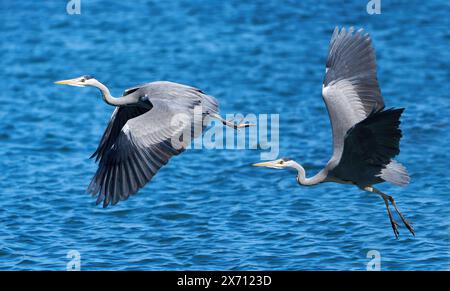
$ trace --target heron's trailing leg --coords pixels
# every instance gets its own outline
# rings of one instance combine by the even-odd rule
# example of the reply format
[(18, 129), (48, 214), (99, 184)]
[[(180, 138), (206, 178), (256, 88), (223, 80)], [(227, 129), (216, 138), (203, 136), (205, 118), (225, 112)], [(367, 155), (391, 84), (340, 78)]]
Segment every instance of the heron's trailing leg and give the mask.
[(388, 214), (391, 224), (393, 230), (396, 237), (396, 239), (398, 239), (399, 233), (398, 229), (398, 225), (396, 221), (394, 220), (389, 206), (388, 199), (386, 196), (387, 195), (381, 195), (385, 203)]
[(388, 201), (391, 202), (402, 221), (411, 233), (415, 236), (415, 234), (414, 230), (409, 221), (405, 218), (396, 205), (395, 201), (393, 197), (384, 193), (373, 187), (365, 187), (364, 190), (380, 195), (383, 199), (386, 205), (393, 229), (396, 236), (396, 238), (398, 238), (398, 234), (397, 223), (393, 220), (392, 215), (390, 211)]
[(237, 124), (233, 122), (223, 119), (220, 115), (216, 114), (212, 113), (214, 114), (210, 114), (210, 116), (217, 119), (223, 123), (223, 125), (225, 125), (231, 127), (235, 129), (243, 128), (253, 126), (255, 126), (255, 124), (247, 123), (241, 123)]
[(415, 232), (411, 224), (403, 215), (399, 210), (397, 206), (393, 197), (383, 193), (380, 191), (374, 188), (375, 192), (376, 193), (378, 194), (387, 196), (387, 197), (391, 203), (394, 207), (397, 213), (407, 228), (412, 234), (414, 236), (415, 236)]

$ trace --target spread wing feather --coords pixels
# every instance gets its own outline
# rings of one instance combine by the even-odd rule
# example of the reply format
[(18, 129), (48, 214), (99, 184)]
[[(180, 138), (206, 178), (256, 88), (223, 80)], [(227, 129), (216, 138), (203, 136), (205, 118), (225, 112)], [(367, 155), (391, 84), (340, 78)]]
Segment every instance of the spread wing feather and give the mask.
[(151, 105), (144, 108), (136, 107), (120, 107), (115, 110), (110, 122), (94, 155), (99, 161), (99, 167), (88, 188), (88, 192), (94, 195), (98, 194), (97, 204), (103, 202), (104, 207), (126, 199), (137, 191), (150, 181), (160, 168), (166, 164), (170, 158), (183, 152), (190, 138), (200, 135), (204, 129), (203, 121), (209, 114), (218, 112), (218, 105), (214, 98), (194, 88), (170, 82), (155, 82), (134, 90), (142, 96), (140, 101)]
[(380, 109), (384, 107), (384, 102), (379, 87), (376, 74), (376, 66), (375, 55), (370, 37), (361, 29), (355, 32), (352, 27), (347, 31), (344, 27), (340, 30), (336, 27), (333, 34), (330, 45), (326, 65), (326, 72), (323, 85), (322, 95), (328, 111), (331, 123), (333, 135), (333, 159), (335, 163), (339, 160), (343, 148), (345, 135), (350, 128), (368, 116), (372, 111)]

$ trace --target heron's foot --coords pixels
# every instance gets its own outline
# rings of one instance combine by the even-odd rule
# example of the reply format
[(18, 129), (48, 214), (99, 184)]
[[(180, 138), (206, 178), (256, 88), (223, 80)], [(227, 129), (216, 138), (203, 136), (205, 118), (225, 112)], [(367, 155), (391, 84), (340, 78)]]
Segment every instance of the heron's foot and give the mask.
[(373, 187), (369, 186), (370, 187), (365, 187), (364, 190), (378, 194), (382, 197), (385, 203), (394, 233), (397, 239), (399, 234), (398, 229), (398, 225), (394, 220), (391, 213), (389, 205), (389, 201), (395, 209), (398, 215), (399, 216), (406, 227), (411, 233), (415, 237), (415, 233), (414, 229), (411, 224), (403, 215), (399, 210), (397, 206), (393, 197), (384, 193)]
[(237, 130), (241, 128), (249, 127), (251, 126), (255, 126), (255, 124), (247, 123), (235, 123), (232, 121), (224, 121), (223, 124), (227, 126), (231, 127)]
[(394, 218), (390, 217), (390, 220), (393, 231), (395, 235), (396, 239), (398, 239), (399, 235), (398, 227), (398, 223), (394, 220), (392, 219)]
[(375, 188), (371, 186), (368, 186), (363, 188), (363, 190), (370, 192), (372, 192), (380, 195), (382, 198), (385, 204), (389, 219), (395, 236), (397, 240), (399, 236), (398, 226), (398, 223), (394, 220), (390, 209), (389, 202), (389, 196), (383, 193)]
[(415, 237), (415, 231), (411, 224), (411, 222), (410, 222), (406, 219), (402, 219), (402, 220), (404, 224), (414, 237)]
[(235, 123), (233, 121), (233, 127), (234, 129), (238, 129), (252, 126), (256, 126), (256, 124), (248, 123), (242, 123), (243, 119), (242, 117), (239, 122)]
[(397, 213), (408, 230), (410, 231), (413, 236), (415, 236), (415, 232), (414, 229), (411, 224), (403, 215), (399, 210), (395, 202), (395, 201), (392, 196), (387, 196), (390, 198), (388, 198), (391, 203), (394, 207)]
[(242, 118), (240, 122), (236, 123), (232, 120), (231, 121), (223, 119), (220, 115), (216, 114), (211, 114), (211, 117), (215, 118), (222, 122), (223, 125), (228, 126), (237, 130), (238, 129), (252, 126), (256, 126), (256, 124), (248, 123), (242, 123)]
[(389, 206), (388, 197), (386, 196), (382, 196), (383, 200), (384, 200), (387, 211), (390, 221), (393, 231), (395, 235), (396, 239), (398, 239), (399, 235), (398, 227), (398, 223), (395, 221), (393, 217)]
[(240, 124), (235, 124), (234, 127), (236, 129), (244, 128), (247, 127), (256, 126), (256, 124), (250, 123), (238, 123)]

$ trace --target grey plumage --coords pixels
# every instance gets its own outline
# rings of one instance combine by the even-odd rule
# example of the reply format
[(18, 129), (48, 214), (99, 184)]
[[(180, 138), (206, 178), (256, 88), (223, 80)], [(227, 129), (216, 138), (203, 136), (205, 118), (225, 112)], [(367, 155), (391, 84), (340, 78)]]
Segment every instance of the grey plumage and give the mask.
[(399, 127), (400, 123), (400, 119), (403, 109), (393, 109), (383, 110), (381, 109), (372, 113), (365, 119), (358, 123), (348, 130), (345, 136), (343, 150), (341, 157), (337, 166), (330, 170), (328, 174), (346, 181), (352, 181), (361, 188), (385, 181), (391, 182), (395, 184), (403, 186), (406, 180), (400, 178), (397, 172), (386, 170), (393, 167), (388, 165), (392, 163), (399, 164), (391, 159), (400, 153), (399, 144), (402, 135)]
[[(361, 29), (355, 32), (352, 27), (348, 30), (336, 28), (331, 39), (322, 93), (331, 121), (333, 136), (333, 155), (326, 167), (329, 176), (345, 181), (350, 181), (362, 187), (384, 181), (393, 182), (403, 181), (402, 186), (409, 180), (394, 176), (401, 174), (395, 171), (385, 171), (381, 174), (382, 169), (389, 168), (388, 164), (400, 151), (399, 146), (401, 131), (399, 127), (401, 114), (404, 109), (390, 110), (384, 110), (384, 101), (377, 80), (375, 55), (369, 35)], [(401, 175), (408, 175), (404, 170)]]
[(410, 180), (409, 174), (404, 166), (398, 162), (392, 159), (389, 163), (382, 168), (380, 173), (377, 176), (384, 180), (389, 182), (395, 185), (401, 186), (405, 186), (409, 184)]
[(310, 186), (325, 182), (333, 182), (356, 185), (361, 189), (380, 195), (385, 202), (394, 233), (398, 236), (397, 223), (393, 220), (389, 206), (391, 203), (408, 229), (414, 236), (414, 230), (398, 209), (393, 198), (373, 187), (374, 184), (386, 181), (400, 186), (404, 186), (409, 183), (409, 176), (405, 167), (393, 159), (400, 153), (400, 140), (402, 136), (400, 126), (400, 118), (404, 109), (390, 109), (384, 110), (384, 101), (377, 81), (375, 55), (370, 36), (361, 29), (355, 32), (353, 28), (348, 29), (336, 27), (332, 36), (328, 52), (325, 75), (323, 82), (322, 95), (330, 118), (333, 138), (333, 151), (332, 156), (324, 168), (312, 177), (306, 177), (305, 169), (295, 161), (283, 158), (273, 161), (255, 164), (255, 166), (263, 166), (277, 169), (288, 168), (293, 168), (297, 170), (297, 180), (300, 185)]
[(91, 76), (85, 75), (77, 78), (58, 81), (54, 83), (82, 87), (92, 86), (99, 89), (105, 102), (116, 107), (111, 117), (107, 127), (96, 150), (91, 157), (96, 159), (99, 164), (98, 168), (87, 190), (94, 196), (98, 194), (97, 204), (103, 202), (103, 207), (113, 204), (126, 199), (148, 183), (161, 167), (167, 163), (170, 158), (183, 152), (193, 139), (202, 134), (210, 117), (219, 120), (225, 125), (235, 129), (252, 126), (248, 123), (238, 124), (222, 119), (218, 113), (218, 103), (215, 98), (206, 94), (197, 88), (172, 82), (162, 81), (152, 82), (126, 89), (121, 97), (117, 98), (111, 96), (109, 89), (103, 84)]
[[(97, 204), (103, 202), (104, 208), (110, 203), (114, 205), (120, 200), (124, 200), (136, 192), (152, 179), (159, 169), (166, 164), (171, 157), (179, 154), (185, 150), (186, 144), (180, 144), (179, 148), (173, 146), (173, 141), (186, 130), (192, 133), (191, 138), (197, 137), (194, 132), (194, 127), (198, 126), (203, 129), (202, 123), (208, 115), (218, 112), (218, 103), (214, 98), (195, 88), (170, 82), (154, 82), (128, 89), (124, 92), (124, 96), (131, 94), (138, 95), (140, 104), (148, 104), (144, 107), (140, 106), (117, 107), (114, 112), (97, 149), (93, 155), (99, 162), (99, 167), (88, 188), (88, 192), (94, 195), (98, 193)], [(181, 114), (187, 118), (183, 124), (171, 124), (176, 114)], [(194, 123), (194, 106), (200, 106), (202, 115), (195, 120), (198, 124)]]

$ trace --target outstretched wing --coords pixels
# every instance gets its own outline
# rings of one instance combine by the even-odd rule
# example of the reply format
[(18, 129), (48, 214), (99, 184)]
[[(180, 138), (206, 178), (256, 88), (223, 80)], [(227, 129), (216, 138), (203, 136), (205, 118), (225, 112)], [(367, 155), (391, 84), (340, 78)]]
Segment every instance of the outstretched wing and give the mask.
[[(148, 106), (136, 106), (116, 107), (112, 114), (109, 122), (103, 134), (99, 144), (95, 152), (91, 155), (90, 159), (95, 157), (97, 162), (106, 151), (111, 148), (111, 147), (117, 139), (123, 127), (129, 119), (131, 119), (143, 114), (150, 110), (152, 106), (150, 102), (146, 102)], [(142, 85), (129, 88), (124, 91), (123, 96), (131, 94), (146, 85)]]
[(110, 203), (115, 204), (120, 200), (124, 200), (144, 186), (171, 157), (183, 152), (188, 142), (184, 138), (195, 136), (194, 132), (202, 134), (203, 126), (203, 119), (208, 113), (217, 112), (217, 104), (213, 98), (203, 94), (199, 91), (190, 92), (186, 91), (182, 95), (181, 88), (185, 90), (192, 87), (178, 87), (171, 83), (159, 83), (145, 88), (144, 96), (153, 105), (150, 111), (127, 120), (111, 144), (104, 146), (97, 156), (100, 160), (99, 167), (88, 188), (88, 192), (94, 195), (98, 193), (97, 204), (103, 201), (104, 208)]
[(369, 35), (361, 29), (355, 32), (352, 27), (347, 31), (344, 27), (340, 30), (336, 26), (330, 44), (326, 66), (326, 72), (323, 84), (322, 95), (328, 111), (331, 123), (333, 135), (333, 156), (330, 162), (336, 165), (342, 153), (344, 142), (344, 137), (350, 128), (367, 117), (372, 111), (380, 109), (384, 107), (384, 103), (377, 80), (375, 55)]
[(393, 109), (373, 111), (367, 118), (350, 128), (345, 136), (343, 152), (340, 160), (338, 164), (332, 171), (333, 176), (346, 180), (354, 182), (363, 187), (376, 182), (378, 178), (391, 182), (398, 185), (404, 185), (408, 183), (409, 178), (405, 168), (392, 159), (401, 152), (399, 145), (402, 134), (399, 127), (401, 114), (405, 109), (401, 109)]
[(143, 114), (149, 110), (148, 108), (134, 106), (132, 107), (117, 107), (113, 112), (107, 127), (104, 132), (99, 144), (96, 150), (90, 158), (94, 158), (95, 156), (97, 162), (102, 155), (103, 156), (108, 149), (110, 149), (117, 139), (123, 127), (127, 121), (136, 117)]

